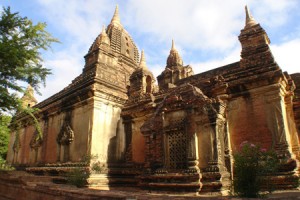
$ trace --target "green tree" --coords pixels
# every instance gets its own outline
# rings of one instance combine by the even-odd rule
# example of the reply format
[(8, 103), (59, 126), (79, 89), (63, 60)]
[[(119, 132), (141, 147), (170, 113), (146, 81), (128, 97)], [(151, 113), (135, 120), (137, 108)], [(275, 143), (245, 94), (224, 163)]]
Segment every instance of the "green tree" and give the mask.
[(43, 23), (38, 23), (34, 25), (33, 22), (26, 17), (22, 17), (17, 13), (12, 13), (10, 7), (3, 7), (0, 18), (0, 115), (5, 111), (16, 111), (20, 106), (20, 101), (15, 92), (24, 92), (24, 87), (22, 87), (22, 83), (29, 83), (38, 93), (39, 86), (41, 83), (45, 85), (45, 79), (47, 75), (51, 74), (50, 70), (42, 66), (43, 61), (41, 55), (41, 50), (48, 50), (53, 42), (58, 42), (58, 40), (54, 38), (45, 30), (47, 24)]
[(11, 120), (11, 118), (12, 117), (3, 115), (4, 116), (0, 116), (0, 157), (3, 157), (1, 158), (6, 159), (7, 150), (8, 150), (9, 135), (10, 131), (8, 127), (9, 124)]

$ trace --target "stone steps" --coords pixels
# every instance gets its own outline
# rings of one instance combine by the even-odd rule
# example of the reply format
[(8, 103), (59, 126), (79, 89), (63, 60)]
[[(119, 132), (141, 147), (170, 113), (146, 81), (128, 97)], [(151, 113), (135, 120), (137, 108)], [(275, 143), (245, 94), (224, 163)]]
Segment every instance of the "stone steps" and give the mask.
[(222, 187), (222, 184), (220, 180), (221, 176), (221, 174), (216, 172), (202, 172), (202, 176), (201, 180), (202, 186), (200, 193), (207, 193), (216, 192), (220, 192)]
[(140, 181), (138, 185), (142, 188), (150, 190), (164, 191), (181, 192), (197, 192), (200, 190), (201, 186), (200, 179), (200, 175), (198, 174), (175, 173), (169, 173), (167, 174), (157, 174), (145, 175), (138, 177)]
[(119, 187), (119, 186), (126, 187), (133, 187), (137, 185), (138, 183), (138, 181), (134, 176), (130, 175), (121, 175), (123, 176), (118, 175), (114, 175), (98, 174), (94, 174), (93, 176), (92, 174), (88, 180), (89, 185), (94, 186), (100, 186)]

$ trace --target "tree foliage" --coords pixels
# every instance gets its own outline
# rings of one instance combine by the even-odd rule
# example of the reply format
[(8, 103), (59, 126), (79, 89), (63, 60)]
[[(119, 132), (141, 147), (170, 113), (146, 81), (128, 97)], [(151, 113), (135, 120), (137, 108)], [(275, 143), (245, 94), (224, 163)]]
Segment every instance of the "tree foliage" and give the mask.
[(0, 157), (4, 159), (5, 161), (8, 148), (9, 136), (10, 131), (8, 127), (9, 124), (11, 120), (11, 118), (12, 117), (3, 115), (4, 116), (0, 116)]
[(10, 7), (4, 7), (0, 17), (0, 114), (4, 111), (16, 110), (21, 105), (15, 92), (24, 92), (24, 87), (22, 87), (21, 83), (28, 83), (37, 91), (41, 83), (45, 85), (45, 79), (47, 75), (51, 74), (50, 70), (42, 66), (43, 61), (41, 57), (41, 51), (49, 49), (51, 44), (58, 41), (54, 38), (45, 30), (47, 24), (43, 23), (32, 24), (34, 23), (26, 17), (22, 17), (17, 13), (12, 13)]

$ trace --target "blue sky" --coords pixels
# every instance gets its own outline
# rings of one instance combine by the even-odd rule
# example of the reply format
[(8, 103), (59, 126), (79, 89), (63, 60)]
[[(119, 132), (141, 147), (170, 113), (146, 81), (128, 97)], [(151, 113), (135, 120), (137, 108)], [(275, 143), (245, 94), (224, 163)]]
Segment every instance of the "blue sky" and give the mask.
[(228, 64), (239, 60), (241, 48), (238, 38), (240, 31), (244, 26), (245, 20), (244, 6), (247, 4), (254, 18), (266, 31), (271, 41), (271, 48), (276, 60), (282, 69), (291, 73), (300, 72), (299, 60), (300, 50), (300, 0), (213, 0), (209, 1), (205, 0), (68, 0), (1, 0), (0, 5), (5, 6), (11, 6), (12, 12), (19, 12), (21, 16), (26, 16), (36, 22), (46, 22), (48, 31), (55, 37), (59, 39), (61, 43), (53, 45), (52, 51), (43, 52), (44, 63), (47, 68), (51, 68), (53, 74), (48, 77), (45, 88), (41, 87), (42, 96), (36, 96), (39, 101), (43, 100), (59, 91), (69, 84), (74, 78), (80, 74), (84, 65), (84, 57), (94, 40), (101, 31), (103, 25), (108, 25), (113, 15), (116, 4), (118, 3), (121, 22), (132, 37), (140, 50), (144, 48), (148, 67), (157, 77), (165, 67), (171, 44), (173, 38), (177, 48), (183, 59), (184, 65), (191, 64), (194, 72), (198, 73)]

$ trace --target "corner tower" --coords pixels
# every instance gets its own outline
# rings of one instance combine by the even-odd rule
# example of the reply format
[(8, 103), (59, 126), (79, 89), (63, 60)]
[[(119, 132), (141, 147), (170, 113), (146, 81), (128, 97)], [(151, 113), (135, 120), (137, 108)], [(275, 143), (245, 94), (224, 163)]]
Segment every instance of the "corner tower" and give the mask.
[(107, 84), (111, 86), (109, 87), (115, 88), (116, 86), (121, 90), (126, 93), (126, 89), (129, 84), (129, 78), (131, 74), (134, 70), (138, 68), (139, 56), (138, 50), (132, 38), (129, 34), (124, 28), (120, 21), (119, 12), (118, 6), (117, 5), (115, 11), (110, 23), (106, 28), (104, 26), (101, 32), (96, 38), (85, 57), (85, 66), (83, 70), (84, 73), (91, 73), (88, 71), (97, 71), (96, 75), (102, 74), (99, 80), (107, 80)]
[(144, 55), (144, 51), (142, 51), (141, 54), (141, 58), (140, 62), (139, 67), (138, 69), (134, 71), (130, 77), (130, 85), (129, 94), (130, 98), (134, 97), (138, 97), (145, 94), (153, 93), (155, 80), (152, 73), (149, 71), (146, 65), (146, 60)]
[(170, 53), (167, 59), (167, 64), (164, 71), (157, 77), (158, 81), (159, 89), (161, 90), (166, 89), (170, 87), (172, 87), (172, 83), (174, 85), (179, 80), (190, 76), (193, 75), (193, 71), (191, 66), (187, 65), (188, 66), (183, 66), (183, 62), (181, 57), (178, 51), (175, 47), (175, 44), (173, 39), (171, 48)]
[(246, 18), (245, 22), (245, 26), (241, 31), (240, 36), (239, 34), (239, 39), (242, 46), (241, 58), (241, 62), (240, 63), (241, 67), (250, 67), (259, 64), (257, 61), (260, 60), (264, 63), (261, 64), (266, 64), (268, 63), (278, 67), (274, 60), (273, 56), (269, 47), (270, 41), (270, 40), (267, 34), (263, 28), (261, 27), (259, 23), (257, 23), (251, 14), (247, 6), (245, 6)]
[[(291, 180), (298, 177), (299, 165), (299, 148), (298, 137), (293, 117), (292, 106), (293, 92), (295, 88), (294, 84), (290, 77), (287, 73), (282, 71), (276, 62), (269, 46), (270, 40), (265, 30), (256, 21), (251, 14), (247, 6), (245, 6), (245, 27), (240, 31), (239, 40), (242, 47), (240, 63), (236, 75), (239, 81), (228, 83), (229, 91), (233, 93), (230, 101), (228, 107), (230, 107), (234, 104), (245, 107), (245, 110), (237, 109), (233, 109), (227, 113), (228, 121), (228, 129), (230, 133), (232, 150), (235, 152), (243, 141), (248, 141), (259, 144), (264, 148), (274, 150), (280, 159), (290, 159), (289, 163), (281, 162), (287, 166), (276, 178), (276, 182), (281, 182), (286, 184), (279, 187), (285, 187), (290, 183), (286, 175), (289, 174)], [(239, 127), (234, 125), (239, 123)], [(248, 129), (249, 123), (251, 125)]]
[(129, 79), (132, 73), (138, 69), (139, 69), (139, 56), (137, 48), (133, 40), (129, 34), (124, 28), (120, 20), (118, 5), (109, 24), (106, 28), (104, 27), (91, 46), (85, 58), (86, 62), (81, 76), (85, 79), (89, 80), (89, 77), (93, 77), (91, 81), (90, 90), (93, 90), (88, 95), (92, 98), (93, 116), (92, 132), (90, 135), (90, 151), (91, 155), (101, 155), (101, 159), (99, 161), (108, 165), (124, 160), (124, 146), (125, 136), (123, 124), (120, 114), (124, 105), (128, 98), (128, 88), (130, 83)]

